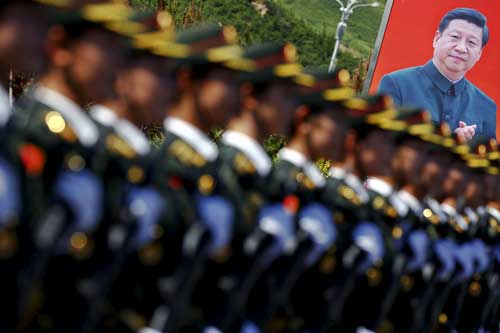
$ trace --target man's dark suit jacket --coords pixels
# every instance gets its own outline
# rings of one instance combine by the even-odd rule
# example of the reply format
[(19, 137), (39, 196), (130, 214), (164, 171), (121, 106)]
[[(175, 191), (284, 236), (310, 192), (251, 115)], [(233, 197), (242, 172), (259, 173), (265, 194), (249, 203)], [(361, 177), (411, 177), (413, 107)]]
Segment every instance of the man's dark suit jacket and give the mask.
[(438, 123), (447, 122), (452, 130), (459, 127), (459, 121), (463, 121), (468, 125), (477, 124), (476, 135), (491, 137), (496, 137), (496, 105), (494, 101), (468, 80), (464, 78), (454, 84), (441, 74), (431, 60), (426, 65), (404, 69), (385, 75), (382, 79), (379, 86), (379, 92), (389, 94), (393, 97), (396, 105), (404, 105), (425, 108), (431, 113), (433, 121)]

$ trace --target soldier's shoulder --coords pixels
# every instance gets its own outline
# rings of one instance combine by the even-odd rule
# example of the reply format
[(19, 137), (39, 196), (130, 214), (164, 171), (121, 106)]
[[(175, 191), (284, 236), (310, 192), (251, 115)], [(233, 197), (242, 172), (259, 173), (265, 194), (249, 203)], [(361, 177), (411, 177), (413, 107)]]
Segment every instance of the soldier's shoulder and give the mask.
[(201, 168), (205, 166), (210, 162), (201, 154), (190, 144), (177, 135), (171, 133), (167, 133), (165, 137), (164, 143), (160, 149), (161, 154), (159, 155), (162, 160), (166, 161), (170, 161), (174, 160), (184, 167), (189, 168)]
[(384, 75), (384, 78), (390, 78), (397, 81), (412, 80), (413, 80), (421, 75), (423, 66), (414, 66), (412, 67), (411, 67), (400, 69)]
[(494, 100), (490, 97), (483, 91), (469, 80), (466, 80), (465, 82), (467, 86), (467, 92), (471, 95), (474, 100), (477, 100), (477, 103), (480, 104), (482, 110), (486, 110), (488, 112), (494, 112), (497, 110), (497, 106)]
[(220, 152), (222, 162), (228, 167), (232, 169), (236, 174), (240, 176), (251, 175), (256, 175), (257, 171), (256, 167), (248, 156), (242, 151), (234, 147), (223, 145), (222, 144), (221, 153)]

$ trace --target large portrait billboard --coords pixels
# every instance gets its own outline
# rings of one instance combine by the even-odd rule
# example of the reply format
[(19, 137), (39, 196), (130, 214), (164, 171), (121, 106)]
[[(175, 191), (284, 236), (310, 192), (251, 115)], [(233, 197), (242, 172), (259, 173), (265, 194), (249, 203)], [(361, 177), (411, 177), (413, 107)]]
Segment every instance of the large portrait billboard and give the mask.
[[(429, 108), (434, 121), (446, 121), (455, 129), (465, 125), (474, 125), (478, 134), (500, 137), (500, 114), (497, 107), (500, 103), (500, 1), (483, 0), (388, 0), (385, 12), (365, 84), (365, 91), (387, 90), (395, 95), (395, 99), (406, 104)], [(480, 19), (482, 15), (486, 20), (486, 26), (489, 32), (489, 37), (484, 34), (485, 30)], [(414, 105), (419, 101), (424, 101), (423, 105)], [(465, 73), (465, 80), (460, 80), (464, 75), (459, 73)], [(490, 117), (496, 112), (497, 116)], [(497, 126), (491, 125), (496, 122)]]

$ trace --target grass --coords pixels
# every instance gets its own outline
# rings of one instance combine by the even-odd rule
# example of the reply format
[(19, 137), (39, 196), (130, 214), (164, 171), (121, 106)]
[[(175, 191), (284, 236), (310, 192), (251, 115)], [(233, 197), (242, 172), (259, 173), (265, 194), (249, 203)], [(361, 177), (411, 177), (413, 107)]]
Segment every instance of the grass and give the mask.
[[(384, 10), (384, 5), (377, 8), (359, 8), (354, 11), (349, 20), (342, 43), (346, 47), (351, 50), (351, 54), (355, 55), (359, 58), (367, 58), (370, 54), (374, 46), (378, 30)], [(272, 0), (276, 3), (284, 8), (290, 13), (307, 22), (311, 28), (318, 32), (325, 32), (333, 38), (336, 28), (341, 16), (338, 3), (334, 0)], [(379, 1), (384, 4), (386, 1)]]

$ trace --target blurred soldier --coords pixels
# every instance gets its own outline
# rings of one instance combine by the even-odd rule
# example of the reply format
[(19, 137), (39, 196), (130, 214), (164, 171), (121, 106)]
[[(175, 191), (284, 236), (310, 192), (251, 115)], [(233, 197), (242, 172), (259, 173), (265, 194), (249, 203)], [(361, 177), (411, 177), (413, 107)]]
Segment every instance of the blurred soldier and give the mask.
[[(251, 193), (237, 195), (237, 192), (247, 191), (254, 186), (256, 191), (265, 192), (262, 181), (266, 178), (271, 170), (272, 162), (262, 146), (265, 140), (272, 135), (288, 136), (290, 131), (295, 103), (289, 96), (295, 93), (298, 87), (292, 80), (301, 70), (301, 66), (296, 63), (296, 52), (294, 46), (289, 44), (270, 44), (252, 46), (244, 51), (243, 57), (255, 63), (255, 68), (250, 72), (242, 74), (240, 79), (242, 83), (242, 110), (229, 123), (222, 137), (223, 148), (221, 158), (223, 168), (221, 174), (228, 190), (238, 209), (238, 215), (245, 217), (245, 225), (252, 226), (256, 216), (255, 208), (250, 207), (252, 199)], [(256, 181), (244, 178), (255, 174)], [(267, 57), (274, 57), (274, 61), (264, 62)]]
[(25, 197), (33, 194), (23, 191), (24, 174), (22, 171), (27, 163), (20, 151), (20, 132), (11, 124), (7, 125), (11, 114), (12, 101), (8, 92), (14, 74), (38, 75), (46, 68), (46, 60), (44, 52), (44, 44), (50, 24), (44, 6), (35, 1), (3, 1), (0, 5), (0, 133), (2, 145), (0, 151), (0, 178), (3, 184), (0, 194), (0, 237), (5, 240), (0, 259), (0, 271), (1, 281), (0, 293), (4, 295), (0, 304), (0, 311), (5, 314), (0, 321), (0, 331), (10, 331), (15, 323), (16, 307), (14, 301), (17, 297), (17, 287), (16, 274), (21, 264), (30, 253), (26, 245), (27, 240), (25, 226), (29, 208), (21, 206)]
[[(56, 13), (65, 24), (52, 27), (49, 33), (49, 68), (41, 77), (38, 85), (18, 103), (14, 119), (15, 125), (22, 129), (24, 144), (22, 148), (30, 162), (27, 172), (29, 177), (28, 185), (31, 193), (29, 204), (32, 213), (39, 221), (32, 221), (34, 243), (39, 256), (32, 258), (20, 274), (22, 290), (20, 298), (20, 310), (23, 314), (31, 301), (32, 292), (41, 281), (42, 276), (48, 272), (44, 291), (52, 294), (52, 290), (73, 290), (76, 277), (86, 269), (84, 264), (79, 265), (63, 278), (58, 270), (70, 264), (75, 265), (79, 260), (89, 258), (95, 245), (89, 235), (97, 230), (102, 217), (103, 205), (103, 185), (92, 162), (99, 136), (99, 129), (82, 108), (88, 104), (106, 99), (113, 94), (113, 84), (117, 69), (123, 60), (123, 50), (120, 46), (120, 35), (106, 27), (109, 16), (102, 14), (114, 7), (96, 5), (77, 11), (60, 10)], [(64, 316), (63, 302), (55, 296), (46, 299), (44, 310), (52, 314), (40, 313), (36, 324), (47, 330), (68, 330), (73, 321), (69, 315)], [(121, 12), (123, 16), (111, 17), (113, 21), (126, 18), (133, 10), (126, 8)], [(55, 316), (61, 316), (68, 320), (53, 320)]]
[[(264, 240), (250, 249), (245, 245), (259, 229), (255, 222), (259, 210), (267, 199), (266, 190), (266, 182), (272, 169), (272, 162), (261, 143), (271, 135), (288, 135), (295, 105), (293, 99), (287, 98), (297, 90), (298, 85), (292, 81), (302, 68), (296, 61), (295, 48), (291, 44), (270, 43), (251, 47), (245, 50), (242, 56), (250, 71), (240, 74), (242, 107), (240, 112), (232, 118), (222, 136), (222, 143), (219, 172), (220, 180), (223, 184), (224, 194), (235, 208), (236, 225), (234, 227), (230, 258), (222, 263), (222, 256), (211, 262), (207, 272), (199, 288), (199, 301), (209, 324), (224, 331), (238, 330), (250, 289), (262, 269), (259, 257), (267, 244)], [(233, 280), (233, 287), (228, 289), (218, 288), (224, 280)], [(229, 66), (236, 65), (239, 60), (228, 62)]]
[[(110, 315), (103, 319), (99, 329), (110, 331), (136, 330), (132, 316), (122, 315), (128, 311), (140, 310), (143, 300), (134, 296), (142, 293), (142, 288), (151, 288), (155, 290), (155, 282), (144, 278), (151, 276), (143, 271), (154, 262), (157, 255), (148, 255), (161, 244), (161, 235), (165, 227), (161, 222), (170, 221), (166, 216), (171, 209), (168, 198), (160, 195), (153, 185), (154, 154), (150, 142), (140, 128), (148, 124), (159, 124), (163, 120), (164, 114), (171, 101), (171, 93), (174, 89), (169, 59), (153, 54), (149, 48), (157, 41), (163, 42), (170, 39), (172, 32), (166, 29), (172, 21), (170, 15), (165, 12), (152, 13), (138, 14), (125, 21), (115, 23), (115, 29), (133, 34), (127, 41), (127, 60), (119, 70), (115, 84), (115, 94), (100, 104), (93, 105), (90, 109), (90, 115), (99, 125), (102, 143), (97, 149), (94, 157), (105, 181), (106, 223), (108, 227), (100, 228), (99, 232), (103, 250), (98, 256), (100, 262), (108, 261), (107, 268), (97, 271), (92, 281), (101, 284), (95, 296), (89, 301), (86, 327), (88, 331), (95, 330), (102, 313), (106, 312)], [(103, 304), (107, 302), (108, 293), (112, 311), (103, 311)], [(113, 239), (120, 241), (109, 242)]]
[[(160, 227), (156, 224), (163, 220), (163, 214), (169, 210), (168, 198), (162, 197), (152, 184), (153, 156), (149, 140), (139, 128), (147, 124), (159, 124), (163, 118), (164, 112), (170, 101), (166, 92), (172, 91), (172, 82), (167, 60), (151, 53), (144, 45), (139, 45), (143, 39), (153, 40), (169, 36), (171, 32), (156, 30), (172, 18), (165, 12), (141, 14), (135, 13), (125, 21), (113, 22), (110, 27), (114, 31), (134, 35), (123, 39), (126, 45), (123, 51), (129, 56), (117, 74), (114, 94), (103, 101), (90, 107), (90, 115), (98, 124), (100, 139), (92, 157), (92, 169), (102, 178), (104, 185), (104, 209), (103, 220), (93, 238), (94, 248), (92, 257), (84, 264), (88, 266), (88, 274), (85, 279), (86, 287), (93, 292), (85, 295), (86, 312), (80, 315), (82, 323), (81, 331), (95, 331), (104, 312), (114, 312), (103, 309), (113, 285), (115, 285), (113, 303), (119, 309), (126, 308), (129, 294), (122, 291), (125, 283), (128, 290), (134, 290), (135, 284), (146, 281), (140, 280), (140, 271), (136, 265), (137, 251), (150, 244)], [(124, 329), (115, 327), (120, 316), (111, 316), (106, 319), (103, 330)], [(81, 260), (76, 265), (83, 266)]]
[[(38, 75), (44, 71), (46, 67), (46, 60), (44, 52), (44, 43), (46, 39), (46, 35), (50, 25), (44, 6), (35, 1), (29, 0), (17, 0), (15, 1), (3, 1), (0, 7), (0, 35), (2, 42), (0, 45), (0, 80), (2, 85), (1, 96), (1, 105), (8, 105), (7, 92), (10, 82), (10, 76), (11, 72), (22, 73), (26, 75)], [(3, 106), (2, 106), (0, 121), (3, 125), (7, 119)]]
[(334, 243), (337, 231), (332, 222), (333, 218), (329, 207), (322, 202), (321, 194), (326, 184), (325, 177), (313, 162), (321, 158), (337, 161), (342, 159), (344, 152), (343, 143), (349, 127), (348, 122), (344, 122), (344, 116), (336, 114), (335, 109), (339, 104), (352, 96), (354, 92), (349, 88), (344, 88), (338, 81), (339, 72), (329, 75), (317, 73), (313, 78), (313, 86), (324, 84), (328, 81), (337, 81), (325, 86), (332, 89), (313, 92), (314, 89), (307, 89), (310, 93), (298, 98), (300, 106), (295, 110), (295, 118), (290, 141), (278, 154), (279, 160), (273, 169), (268, 187), (270, 202), (261, 215), (259, 223), (282, 223), (284, 231), (291, 227), (291, 232), (283, 241), (282, 257), (270, 266), (269, 271), (252, 293), (252, 305), (248, 313), (250, 320), (262, 327), (268, 327), (272, 330), (278, 330), (288, 324), (294, 325), (283, 317), (283, 310), (294, 286), (300, 277), (315, 264)]
[[(391, 101), (385, 96), (370, 96), (365, 98), (355, 98), (347, 102), (348, 109), (367, 114), (366, 122), (356, 127), (357, 138), (356, 147), (356, 168), (361, 175), (368, 178), (365, 184), (369, 198), (369, 214), (365, 218), (367, 222), (360, 223), (359, 228), (364, 232), (369, 232), (374, 238), (374, 247), (369, 252), (371, 260), (365, 263), (364, 269), (354, 266), (348, 269), (355, 275), (340, 277), (348, 281), (330, 296), (332, 303), (337, 296), (344, 303), (335, 314), (330, 324), (342, 325), (344, 330), (353, 331), (358, 326), (363, 326), (373, 330), (381, 323), (385, 309), (386, 304), (377, 304), (366, 301), (360, 302), (368, 294), (370, 299), (387, 298), (383, 297), (391, 291), (394, 285), (393, 280), (399, 273), (401, 259), (395, 251), (396, 242), (403, 234), (394, 235), (393, 230), (399, 228), (400, 221), (408, 214), (408, 208), (398, 197), (394, 189), (395, 183), (392, 166), (396, 148), (395, 137), (390, 131), (381, 129), (379, 122), (390, 119), (390, 113), (395, 113), (391, 108)], [(381, 111), (379, 115), (369, 115), (370, 108)], [(358, 288), (350, 295), (355, 281)], [(363, 250), (356, 255), (360, 258), (365, 254)], [(359, 316), (361, 304), (363, 316)], [(353, 230), (353, 236), (358, 233)]]
[(397, 227), (393, 228), (393, 233), (395, 250), (406, 256), (406, 261), (399, 271), (399, 275), (393, 271), (394, 279), (392, 291), (387, 295), (383, 305), (381, 320), (386, 320), (382, 324), (390, 324), (394, 331), (404, 331), (409, 329), (404, 327), (411, 321), (411, 316), (418, 310), (412, 307), (413, 303), (412, 298), (419, 297), (421, 288), (425, 287), (425, 282), (421, 278), (423, 267), (428, 263), (431, 253), (429, 249), (430, 239), (427, 234), (426, 225), (421, 223), (421, 218), (424, 207), (423, 200), (427, 190), (427, 184), (422, 180), (431, 178), (437, 181), (432, 173), (436, 171), (430, 163), (428, 144), (419, 137), (423, 135), (432, 133), (434, 128), (430, 121), (428, 112), (403, 108), (398, 110), (395, 120), (381, 125), (385, 128), (391, 128), (395, 131), (398, 146), (393, 160), (394, 176), (398, 188), (397, 197), (404, 202), (408, 209), (408, 213)]
[[(477, 303), (482, 283), (484, 288), (488, 289), (488, 274), (485, 274), (492, 265), (487, 244), (491, 244), (491, 237), (484, 237), (484, 224), (480, 223), (478, 214), (471, 208), (464, 209), (465, 200), (461, 208), (465, 222), (464, 226), (459, 229), (455, 227), (459, 232), (456, 237), (459, 244), (458, 255), (461, 266), (461, 279), (457, 281), (450, 281), (448, 285), (454, 285), (449, 294), (440, 316), (445, 316), (447, 320), (439, 320), (440, 330), (452, 331), (457, 330), (464, 315), (469, 318), (470, 329), (479, 326), (478, 313), (470, 308), (471, 302), (480, 308), (482, 303)], [(493, 144), (491, 148), (497, 145), (495, 140), (482, 137), (475, 137), (468, 144), (457, 147), (455, 151), (459, 152), (470, 170), (494, 171), (490, 167), (488, 157), (489, 145)], [(458, 218), (454, 223), (460, 225)], [(484, 304), (488, 302), (483, 299)]]
[(176, 237), (169, 240), (169, 255), (151, 278), (158, 280), (159, 292), (154, 290), (144, 312), (147, 318), (151, 318), (149, 329), (161, 331), (176, 330), (186, 325), (196, 325), (198, 318), (193, 319), (190, 306), (195, 285), (201, 276), (206, 259), (217, 254), (228, 245), (231, 239), (234, 213), (230, 203), (220, 195), (220, 187), (217, 176), (217, 160), (219, 156), (219, 149), (208, 135), (209, 131), (218, 128), (224, 128), (239, 108), (239, 86), (235, 70), (227, 66), (225, 62), (239, 58), (242, 50), (234, 44), (236, 36), (234, 28), (209, 25), (186, 30), (178, 33), (172, 43), (159, 44), (154, 50), (157, 54), (177, 60), (175, 71), (176, 89), (173, 94), (174, 98), (164, 121), (165, 139), (157, 153), (155, 181), (159, 189), (165, 194), (174, 193), (174, 216), (173, 223), (164, 235), (173, 233)]

